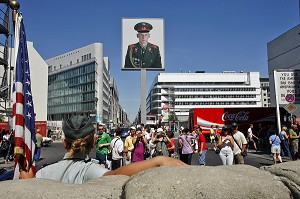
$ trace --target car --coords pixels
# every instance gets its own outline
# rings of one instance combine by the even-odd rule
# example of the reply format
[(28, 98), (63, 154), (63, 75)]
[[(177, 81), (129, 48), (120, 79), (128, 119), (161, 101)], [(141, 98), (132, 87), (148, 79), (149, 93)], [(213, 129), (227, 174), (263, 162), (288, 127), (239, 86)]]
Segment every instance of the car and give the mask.
[(43, 137), (42, 146), (48, 146), (52, 144), (53, 140), (51, 138), (47, 137)]
[(107, 133), (112, 137), (116, 136), (115, 135), (115, 130), (117, 129), (112, 129)]
[(121, 138), (126, 138), (129, 134), (129, 128), (121, 128), (122, 132), (121, 134)]

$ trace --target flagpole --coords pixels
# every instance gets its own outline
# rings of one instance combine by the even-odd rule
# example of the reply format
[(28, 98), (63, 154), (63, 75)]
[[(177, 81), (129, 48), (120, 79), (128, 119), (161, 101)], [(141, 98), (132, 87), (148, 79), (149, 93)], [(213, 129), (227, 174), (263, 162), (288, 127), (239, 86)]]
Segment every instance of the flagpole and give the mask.
[(12, 17), (13, 27), (15, 28), (16, 19), (17, 11), (20, 7), (20, 5), (17, 1), (13, 0), (14, 1), (10, 1), (9, 5), (10, 5), (11, 10), (12, 8)]

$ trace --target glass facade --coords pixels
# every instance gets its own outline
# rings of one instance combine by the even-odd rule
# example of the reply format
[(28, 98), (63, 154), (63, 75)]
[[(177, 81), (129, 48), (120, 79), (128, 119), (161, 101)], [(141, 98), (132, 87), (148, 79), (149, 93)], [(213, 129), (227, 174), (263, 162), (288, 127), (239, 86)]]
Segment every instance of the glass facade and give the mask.
[(95, 77), (97, 73), (96, 70), (95, 62), (93, 62), (88, 64), (79, 66), (74, 68), (53, 74), (48, 76), (48, 120), (59, 120), (67, 118), (74, 114), (85, 113), (87, 114), (92, 113), (96, 113), (96, 104), (97, 100), (96, 95), (96, 82)]

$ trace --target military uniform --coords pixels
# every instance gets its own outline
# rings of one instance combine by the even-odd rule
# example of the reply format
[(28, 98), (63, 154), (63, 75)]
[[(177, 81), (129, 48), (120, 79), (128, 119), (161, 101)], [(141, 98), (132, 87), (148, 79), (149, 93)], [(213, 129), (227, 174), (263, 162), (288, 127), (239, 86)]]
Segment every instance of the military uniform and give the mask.
[(128, 46), (125, 63), (125, 68), (162, 68), (160, 52), (159, 51), (159, 47), (153, 44), (149, 43), (143, 48), (141, 47), (139, 43), (137, 43)]
[[(162, 68), (161, 59), (159, 48), (157, 45), (152, 44), (148, 42), (143, 48), (140, 43), (138, 43), (132, 44), (128, 46), (127, 52), (125, 60), (125, 64), (124, 68)], [(153, 28), (152, 25), (146, 22), (140, 22), (135, 25), (134, 28), (138, 33), (148, 33)]]

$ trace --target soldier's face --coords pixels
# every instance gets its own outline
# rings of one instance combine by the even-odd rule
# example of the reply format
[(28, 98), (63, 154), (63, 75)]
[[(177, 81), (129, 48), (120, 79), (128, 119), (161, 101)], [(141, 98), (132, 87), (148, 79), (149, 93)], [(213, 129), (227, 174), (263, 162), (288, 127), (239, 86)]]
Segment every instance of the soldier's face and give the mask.
[(138, 40), (139, 38), (139, 43), (143, 45), (146, 45), (148, 42), (149, 37), (150, 39), (150, 34), (148, 33), (138, 33), (137, 36)]

